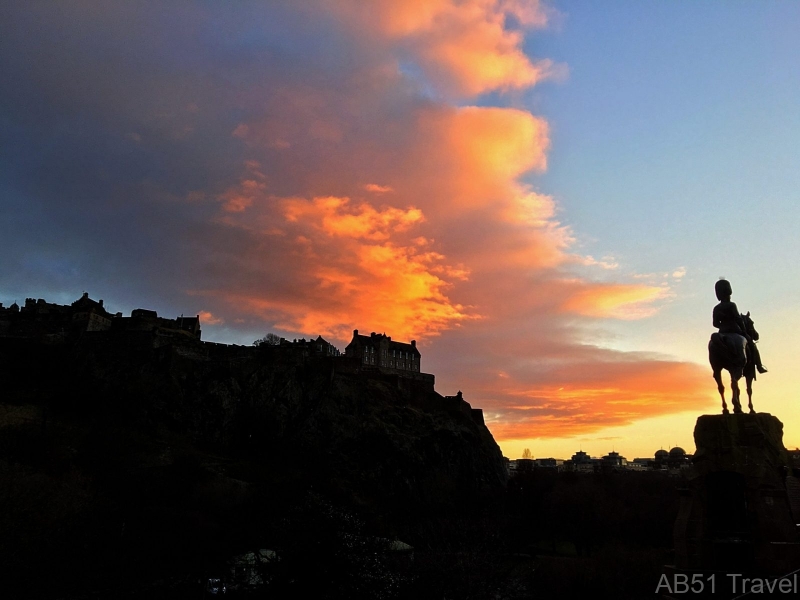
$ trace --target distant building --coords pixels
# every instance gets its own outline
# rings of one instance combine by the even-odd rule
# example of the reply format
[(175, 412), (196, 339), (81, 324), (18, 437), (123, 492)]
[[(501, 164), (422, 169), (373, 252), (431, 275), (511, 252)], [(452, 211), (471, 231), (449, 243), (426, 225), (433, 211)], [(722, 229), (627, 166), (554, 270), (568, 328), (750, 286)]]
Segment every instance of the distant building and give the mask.
[(416, 341), (412, 340), (408, 343), (393, 341), (391, 337), (373, 332), (368, 336), (359, 334), (357, 328), (353, 333), (353, 338), (345, 349), (345, 356), (359, 359), (362, 365), (373, 366), (397, 372), (412, 372), (417, 373), (421, 372), (421, 356), (416, 346)]
[(515, 465), (514, 471), (516, 474), (529, 473), (533, 471), (535, 466), (535, 463), (533, 459), (520, 458), (512, 461)]
[(602, 457), (602, 464), (604, 468), (609, 468), (617, 470), (624, 469), (626, 468), (628, 463), (627, 459), (615, 451), (613, 451), (608, 454)]
[(201, 336), (199, 315), (188, 317), (181, 316), (174, 319), (159, 318), (154, 310), (136, 309), (131, 313), (131, 317), (123, 317), (121, 313), (112, 314), (105, 309), (103, 299), (93, 301), (85, 291), (80, 298), (68, 305), (62, 305), (49, 303), (42, 299), (26, 298), (24, 306), (20, 307), (15, 303), (6, 309), (0, 303), (0, 335), (19, 337), (36, 337), (40, 336), (61, 337), (80, 334), (84, 332), (155, 330), (170, 330), (174, 332), (182, 332), (199, 340)]
[(683, 448), (675, 447), (668, 452), (667, 464), (669, 469), (679, 469), (688, 467), (691, 463), (691, 457), (687, 454)]
[(301, 348), (306, 350), (309, 356), (325, 356), (336, 357), (341, 355), (341, 351), (326, 340), (320, 335), (314, 340), (302, 338), (298, 340), (289, 341), (281, 337), (279, 346), (284, 347), (288, 347)]
[(626, 469), (630, 471), (645, 471), (649, 470), (649, 459), (645, 459), (645, 463), (641, 462), (641, 459), (633, 459), (632, 461), (628, 461)]
[(571, 458), (573, 464), (584, 464), (591, 463), (591, 457), (586, 453), (581, 450), (574, 454)]
[(159, 331), (163, 333), (180, 332), (201, 340), (201, 328), (199, 315), (189, 317), (182, 315), (173, 319), (159, 317), (156, 311), (142, 308), (138, 308), (131, 311), (131, 317), (124, 317), (120, 315), (114, 319), (112, 325), (115, 330), (136, 331)]
[(564, 469), (576, 472), (591, 473), (600, 468), (601, 460), (592, 458), (585, 452), (584, 453), (581, 449), (572, 456), (570, 460), (565, 462)]
[(552, 457), (550, 458), (540, 458), (534, 460), (534, 465), (536, 469), (546, 469), (556, 471), (561, 471), (563, 467), (564, 461), (563, 459), (557, 459)]
[(662, 448), (657, 451), (654, 456), (653, 467), (656, 470), (668, 470), (669, 452)]

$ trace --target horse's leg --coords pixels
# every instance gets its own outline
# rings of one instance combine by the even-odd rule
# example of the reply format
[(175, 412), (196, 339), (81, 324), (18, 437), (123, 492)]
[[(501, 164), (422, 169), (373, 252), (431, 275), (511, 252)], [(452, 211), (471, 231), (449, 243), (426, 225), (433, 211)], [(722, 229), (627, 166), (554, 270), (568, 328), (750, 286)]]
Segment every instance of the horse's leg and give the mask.
[(740, 391), (738, 381), (735, 377), (731, 376), (732, 398), (733, 409), (735, 414), (740, 414), (743, 412), (741, 407), (740, 396)]
[(752, 385), (753, 377), (746, 376), (746, 389), (748, 397), (748, 402), (749, 410), (750, 414), (755, 414), (752, 402)]
[(722, 405), (722, 410), (723, 414), (730, 414), (728, 409), (725, 401), (724, 394), (725, 389), (723, 383), (722, 384), (721, 370), (715, 369), (713, 371), (713, 377), (716, 381), (719, 393), (721, 397)]

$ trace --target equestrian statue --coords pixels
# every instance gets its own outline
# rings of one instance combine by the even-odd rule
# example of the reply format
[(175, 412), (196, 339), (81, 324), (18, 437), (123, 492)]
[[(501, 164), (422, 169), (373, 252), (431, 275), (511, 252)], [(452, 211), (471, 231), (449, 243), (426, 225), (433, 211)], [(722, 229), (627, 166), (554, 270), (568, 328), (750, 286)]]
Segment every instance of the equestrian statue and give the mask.
[(738, 380), (745, 376), (749, 411), (755, 413), (752, 403), (752, 383), (756, 378), (756, 373), (766, 373), (767, 369), (763, 366), (756, 344), (759, 338), (749, 314), (740, 314), (736, 304), (731, 301), (732, 289), (729, 281), (721, 279), (715, 283), (715, 292), (719, 303), (713, 308), (713, 326), (719, 328), (719, 333), (713, 333), (709, 342), (709, 359), (722, 401), (723, 414), (730, 414), (723, 394), (725, 390), (720, 373), (724, 369), (730, 373), (732, 393), (731, 401), (733, 406), (734, 413), (742, 413)]

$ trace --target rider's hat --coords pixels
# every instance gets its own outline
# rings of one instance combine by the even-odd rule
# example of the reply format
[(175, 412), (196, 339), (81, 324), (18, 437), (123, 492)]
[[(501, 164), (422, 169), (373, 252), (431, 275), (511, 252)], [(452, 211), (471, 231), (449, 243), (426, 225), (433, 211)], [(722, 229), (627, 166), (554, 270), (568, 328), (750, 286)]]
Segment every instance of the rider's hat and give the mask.
[(729, 298), (732, 294), (732, 290), (731, 285), (729, 281), (725, 279), (721, 279), (716, 282), (715, 287), (715, 291), (717, 299), (721, 301), (725, 298)]

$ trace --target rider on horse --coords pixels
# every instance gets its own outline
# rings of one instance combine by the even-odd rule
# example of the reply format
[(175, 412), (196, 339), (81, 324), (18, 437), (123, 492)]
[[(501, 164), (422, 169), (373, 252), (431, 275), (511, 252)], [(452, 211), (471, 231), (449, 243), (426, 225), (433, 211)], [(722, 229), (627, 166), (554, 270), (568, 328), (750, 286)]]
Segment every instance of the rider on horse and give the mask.
[(719, 332), (724, 339), (725, 334), (735, 334), (746, 338), (749, 353), (759, 373), (766, 373), (767, 369), (762, 365), (759, 352), (753, 340), (748, 334), (743, 320), (735, 303), (730, 300), (732, 293), (730, 282), (721, 278), (715, 285), (716, 298), (721, 302), (713, 308), (713, 326), (719, 328)]

